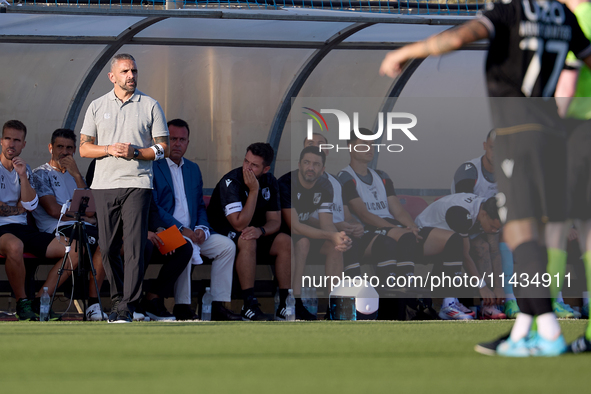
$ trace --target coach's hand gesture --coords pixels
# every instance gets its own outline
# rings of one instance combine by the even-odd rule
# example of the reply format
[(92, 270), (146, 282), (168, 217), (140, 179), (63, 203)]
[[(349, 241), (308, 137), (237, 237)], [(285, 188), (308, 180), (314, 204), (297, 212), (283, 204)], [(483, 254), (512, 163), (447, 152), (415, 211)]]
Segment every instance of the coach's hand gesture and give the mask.
[(259, 187), (259, 183), (257, 179), (252, 170), (248, 169), (243, 169), (244, 184), (249, 188), (249, 193), (258, 193)]

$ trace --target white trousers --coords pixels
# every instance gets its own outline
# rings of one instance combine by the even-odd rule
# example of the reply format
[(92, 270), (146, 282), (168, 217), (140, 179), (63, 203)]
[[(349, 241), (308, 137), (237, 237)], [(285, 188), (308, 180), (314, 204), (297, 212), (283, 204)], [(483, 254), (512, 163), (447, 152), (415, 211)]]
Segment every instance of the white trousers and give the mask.
[[(203, 244), (199, 245), (201, 250), (201, 254), (213, 260), (211, 272), (211, 292), (213, 297), (213, 301), (227, 302), (231, 302), (231, 293), (233, 274), (233, 267), (236, 251), (236, 247), (233, 241), (225, 236), (218, 234), (212, 234)], [(176, 304), (191, 304), (191, 261), (179, 276), (176, 282), (174, 291)]]

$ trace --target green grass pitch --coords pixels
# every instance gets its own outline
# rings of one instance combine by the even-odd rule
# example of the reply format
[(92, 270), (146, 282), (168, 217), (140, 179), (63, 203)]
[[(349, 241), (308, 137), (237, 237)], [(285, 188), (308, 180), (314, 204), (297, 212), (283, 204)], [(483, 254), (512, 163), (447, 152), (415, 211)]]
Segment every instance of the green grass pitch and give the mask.
[[(0, 324), (0, 393), (197, 393), (468, 393), (549, 393), (588, 392), (591, 355), (567, 355), (556, 358), (507, 359), (480, 355), (473, 351), (474, 345), (508, 332), (513, 322), (318, 322), (161, 323), (157, 322), (124, 324), (69, 322), (44, 323), (32, 322), (9, 322)], [(587, 321), (560, 321), (568, 342), (584, 332)]]

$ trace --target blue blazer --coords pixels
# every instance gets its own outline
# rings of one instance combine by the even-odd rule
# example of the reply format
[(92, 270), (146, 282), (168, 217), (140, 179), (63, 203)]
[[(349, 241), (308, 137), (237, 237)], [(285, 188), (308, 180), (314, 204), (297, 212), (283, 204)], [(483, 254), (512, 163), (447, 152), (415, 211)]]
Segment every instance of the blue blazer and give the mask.
[[(188, 227), (192, 230), (198, 225), (204, 225), (211, 229), (208, 223), (206, 209), (203, 198), (203, 184), (202, 175), (198, 165), (184, 158), (184, 163), (182, 167), (182, 172), (190, 219), (190, 223)], [(154, 175), (153, 184), (153, 194), (161, 217), (168, 227), (174, 225), (181, 226), (181, 223), (176, 220), (173, 216), (175, 208), (175, 200), (174, 189), (171, 172), (166, 159), (153, 162), (153, 171)]]

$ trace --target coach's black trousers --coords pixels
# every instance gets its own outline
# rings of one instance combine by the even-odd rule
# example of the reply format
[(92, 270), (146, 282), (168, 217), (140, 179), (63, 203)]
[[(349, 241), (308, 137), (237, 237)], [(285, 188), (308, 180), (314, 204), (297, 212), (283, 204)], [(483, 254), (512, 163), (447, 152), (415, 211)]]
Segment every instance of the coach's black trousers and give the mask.
[[(127, 188), (129, 189), (97, 189), (93, 190), (96, 205), (99, 234), (99, 240), (106, 276), (110, 284), (111, 297), (120, 296), (121, 300), (118, 307), (118, 311), (127, 311), (133, 313), (141, 295), (144, 275), (144, 249), (147, 241), (148, 221), (148, 214), (152, 193), (152, 189)], [(123, 263), (120, 254), (122, 244), (124, 248), (125, 265)]]

